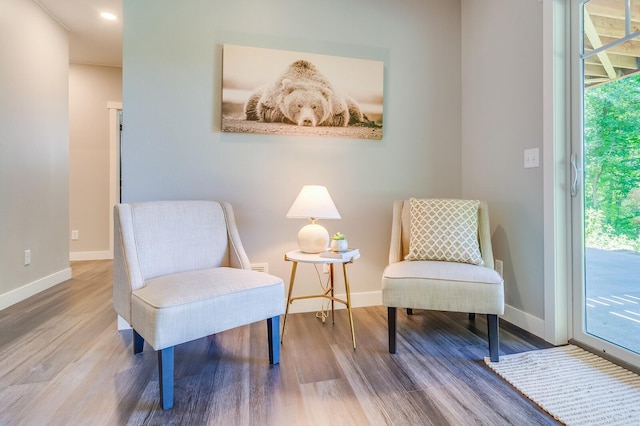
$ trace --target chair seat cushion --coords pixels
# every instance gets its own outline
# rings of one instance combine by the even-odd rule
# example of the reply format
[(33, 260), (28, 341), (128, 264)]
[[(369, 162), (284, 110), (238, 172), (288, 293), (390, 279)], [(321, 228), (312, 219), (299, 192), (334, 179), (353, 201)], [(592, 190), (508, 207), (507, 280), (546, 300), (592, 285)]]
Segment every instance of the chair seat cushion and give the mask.
[(383, 274), (382, 283), (382, 291), (383, 305), (391, 307), (425, 309), (502, 315), (504, 311), (504, 286), (502, 277), (493, 269), (464, 263), (437, 261), (402, 261), (388, 265)]
[(280, 315), (284, 312), (284, 285), (281, 279), (270, 274), (237, 268), (221, 267), (184, 272), (157, 277), (145, 282), (145, 286), (132, 292), (132, 327), (156, 350), (172, 346), (236, 327)]

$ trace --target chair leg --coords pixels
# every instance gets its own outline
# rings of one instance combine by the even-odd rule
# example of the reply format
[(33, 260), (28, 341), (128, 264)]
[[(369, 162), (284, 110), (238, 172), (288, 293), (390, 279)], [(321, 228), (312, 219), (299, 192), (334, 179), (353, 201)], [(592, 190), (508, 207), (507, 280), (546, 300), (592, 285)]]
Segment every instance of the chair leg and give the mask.
[(133, 353), (136, 354), (143, 352), (144, 340), (141, 335), (139, 335), (133, 328)]
[(160, 396), (160, 403), (163, 410), (169, 409), (173, 407), (174, 372), (174, 347), (169, 347), (158, 351), (159, 376)]
[(412, 308), (408, 308), (406, 309), (407, 315), (413, 315), (413, 310)]
[(388, 307), (388, 331), (389, 351), (392, 355), (396, 353), (396, 342), (397, 320), (397, 307)]
[(498, 317), (497, 315), (487, 314), (488, 334), (489, 346), (490, 358), (492, 362), (499, 362), (499, 332)]
[(280, 316), (275, 316), (275, 317), (267, 319), (268, 344), (269, 350), (269, 364), (278, 364), (280, 356), (279, 334), (280, 320)]
[(475, 313), (470, 313), (468, 314), (468, 318), (470, 321), (474, 321), (475, 319)]

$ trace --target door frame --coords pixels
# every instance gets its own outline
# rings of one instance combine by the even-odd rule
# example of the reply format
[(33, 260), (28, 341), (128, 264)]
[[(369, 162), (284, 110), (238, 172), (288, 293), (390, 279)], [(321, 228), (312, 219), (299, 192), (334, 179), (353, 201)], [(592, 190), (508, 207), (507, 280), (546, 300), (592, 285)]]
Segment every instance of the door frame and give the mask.
[[(570, 205), (571, 209), (569, 218), (572, 237), (571, 252), (571, 274), (570, 288), (571, 294), (569, 311), (571, 315), (570, 326), (570, 342), (577, 344), (614, 361), (631, 366), (631, 368), (640, 368), (640, 355), (595, 336), (586, 332), (585, 277), (584, 210), (584, 190), (583, 179), (584, 175), (583, 154), (583, 124), (584, 99), (583, 95), (584, 85), (583, 80), (582, 39), (581, 12), (580, 8), (585, 0), (571, 0), (570, 20), (571, 42), (569, 56), (572, 70), (570, 82), (571, 96), (570, 109), (571, 113), (571, 136), (568, 144), (578, 161), (575, 172), (579, 177), (576, 196), (571, 198)], [(572, 186), (570, 181), (567, 190)]]
[(120, 150), (121, 134), (120, 127), (121, 125), (120, 114), (122, 110), (122, 102), (108, 102), (107, 106), (109, 113), (109, 199), (109, 255), (112, 260), (114, 256), (114, 226), (113, 209), (116, 204), (120, 202)]
[(569, 180), (568, 174), (570, 129), (570, 94), (569, 87), (570, 65), (568, 58), (569, 52), (569, 3), (564, 0), (543, 1), (543, 65), (542, 70), (543, 90), (543, 175), (544, 290), (544, 339), (555, 345), (566, 344), (571, 336), (571, 252), (570, 199), (567, 187)]

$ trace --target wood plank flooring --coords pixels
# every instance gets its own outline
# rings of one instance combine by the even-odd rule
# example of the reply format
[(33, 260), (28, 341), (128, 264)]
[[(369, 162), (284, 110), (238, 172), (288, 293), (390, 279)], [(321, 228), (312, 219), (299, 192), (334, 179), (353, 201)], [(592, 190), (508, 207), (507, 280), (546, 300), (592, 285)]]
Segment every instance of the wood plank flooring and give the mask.
[[(0, 312), (0, 425), (350, 425), (552, 425), (558, 423), (488, 369), (482, 360), (488, 353), (484, 315), (470, 323), (466, 314), (415, 311), (411, 317), (403, 310), (398, 313), (398, 351), (394, 356), (388, 353), (385, 307), (354, 308), (357, 351), (351, 345), (347, 311), (336, 311), (335, 323), (318, 321), (313, 313), (290, 315), (278, 366), (268, 365), (266, 322), (245, 326), (178, 346), (175, 351), (175, 408), (165, 412), (159, 408), (157, 354), (147, 345), (143, 353), (133, 356), (131, 331), (116, 331), (116, 316), (111, 304), (112, 261), (72, 262), (73, 278)], [(551, 346), (537, 338), (501, 320), (501, 355)]]

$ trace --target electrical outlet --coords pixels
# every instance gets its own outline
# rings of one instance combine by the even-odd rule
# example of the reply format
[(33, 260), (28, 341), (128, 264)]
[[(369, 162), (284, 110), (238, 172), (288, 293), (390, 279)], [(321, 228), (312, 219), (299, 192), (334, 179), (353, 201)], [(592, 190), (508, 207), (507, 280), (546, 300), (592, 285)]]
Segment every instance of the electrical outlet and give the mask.
[(502, 278), (503, 276), (503, 261), (498, 259), (495, 259), (495, 270), (499, 273)]
[(28, 249), (24, 251), (24, 264), (25, 266), (30, 265), (31, 261), (31, 251), (32, 250)]
[(77, 230), (72, 230), (71, 235), (71, 239), (74, 240), (78, 240), (79, 238), (79, 231)]
[(531, 149), (526, 149), (524, 152), (524, 168), (535, 168), (539, 167), (539, 148), (533, 148)]

